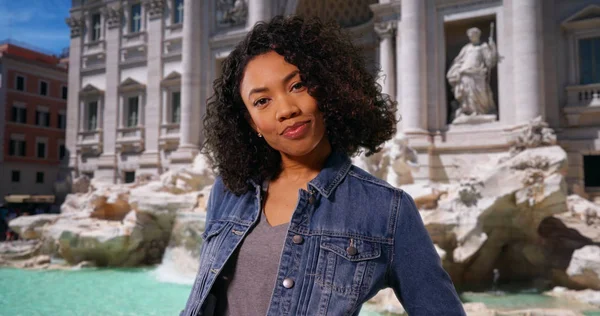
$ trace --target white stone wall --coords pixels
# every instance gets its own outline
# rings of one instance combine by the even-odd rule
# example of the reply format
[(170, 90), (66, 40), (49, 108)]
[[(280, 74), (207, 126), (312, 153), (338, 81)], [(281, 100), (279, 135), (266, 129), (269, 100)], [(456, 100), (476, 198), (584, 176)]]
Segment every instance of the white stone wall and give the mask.
[[(575, 124), (573, 113), (567, 121), (565, 107), (569, 98), (566, 87), (575, 83), (573, 46), (564, 27), (565, 21), (598, 1), (592, 0), (382, 0), (371, 5), (374, 19), (354, 30), (369, 26), (374, 32), (363, 32), (357, 43), (379, 43), (379, 63), (388, 80), (382, 82), (384, 91), (396, 99), (403, 119), (399, 127), (422, 158), (417, 180), (456, 180), (464, 173), (454, 162), (478, 161), (507, 150), (515, 130), (539, 114), (558, 131), (559, 142), (569, 148), (571, 168), (568, 180), (579, 184), (582, 180), (582, 154), (600, 154), (600, 114), (583, 115)], [(183, 25), (172, 25), (172, 1), (145, 0), (166, 5), (163, 14), (149, 12), (144, 5), (142, 29), (147, 33), (143, 37), (128, 35), (127, 21), (114, 30), (120, 35), (113, 39), (107, 34), (105, 47), (114, 47), (105, 53), (118, 56), (118, 62), (111, 63), (96, 71), (85, 70), (78, 62), (71, 62), (73, 83), (70, 82), (70, 98), (77, 95), (77, 91), (90, 84), (112, 97), (111, 84), (130, 78), (145, 86), (147, 99), (144, 111), (144, 151), (122, 155), (115, 150), (116, 156), (103, 162), (94, 156), (80, 161), (81, 168), (92, 169), (102, 166), (101, 177), (118, 181), (122, 170), (141, 167), (144, 172), (156, 173), (190, 163), (201, 142), (201, 126), (197, 124), (204, 110), (204, 100), (212, 94), (212, 82), (219, 72), (218, 65), (256, 21), (265, 20), (276, 14), (293, 14), (300, 6), (296, 2), (283, 5), (281, 1), (249, 0), (246, 23), (228, 28), (218, 24), (215, 1), (185, 1)], [(447, 114), (445, 23), (493, 16), (500, 61), (497, 67), (499, 121), (490, 123), (466, 126), (447, 125)], [(170, 75), (176, 75), (181, 93), (182, 118), (177, 142), (168, 143), (163, 132), (166, 101), (164, 85)], [(71, 57), (94, 55), (90, 43), (79, 46), (78, 36), (72, 38)], [(141, 45), (145, 61), (124, 63), (123, 56), (136, 56), (135, 45)], [(78, 123), (70, 117), (68, 148), (76, 148), (71, 129)], [(110, 153), (114, 136), (104, 140), (103, 154)], [(70, 114), (77, 116), (76, 101), (69, 100)], [(78, 7), (71, 11), (73, 16), (82, 15)], [(85, 7), (84, 10), (102, 10), (98, 7)], [(116, 133), (104, 130), (105, 138)], [(121, 112), (111, 116), (103, 116), (120, 119)], [(587, 113), (587, 109), (568, 109)], [(114, 70), (118, 75), (107, 78)], [(113, 109), (108, 102), (105, 111)], [(104, 32), (112, 32), (105, 25)], [(481, 39), (487, 42), (487, 33)]]

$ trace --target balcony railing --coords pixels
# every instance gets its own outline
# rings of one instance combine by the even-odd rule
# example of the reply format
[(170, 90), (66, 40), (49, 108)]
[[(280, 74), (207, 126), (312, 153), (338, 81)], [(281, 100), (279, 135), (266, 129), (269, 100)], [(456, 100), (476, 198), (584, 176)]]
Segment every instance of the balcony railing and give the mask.
[(596, 94), (596, 98), (600, 98), (600, 83), (595, 84), (581, 85), (573, 86), (569, 86), (566, 88), (567, 94), (567, 107), (578, 106), (590, 106)]
[(140, 152), (144, 150), (144, 127), (125, 127), (117, 129), (117, 141), (116, 139), (117, 150), (124, 152)]
[(168, 123), (166, 124), (162, 124), (160, 133), (159, 142), (159, 146), (164, 149), (176, 149), (179, 144), (180, 136), (180, 123)]
[[(583, 114), (590, 115), (600, 115), (600, 83), (594, 84), (570, 86), (566, 87), (567, 97), (567, 103), (564, 108), (564, 111), (567, 117), (568, 123), (570, 125), (578, 125), (582, 123), (581, 119)], [(591, 118), (586, 116), (587, 120), (584, 117), (583, 121), (587, 121)]]
[(85, 131), (79, 131), (78, 135), (76, 147), (83, 153), (92, 154), (99, 154), (102, 152), (103, 134), (102, 130), (96, 129), (97, 130)]

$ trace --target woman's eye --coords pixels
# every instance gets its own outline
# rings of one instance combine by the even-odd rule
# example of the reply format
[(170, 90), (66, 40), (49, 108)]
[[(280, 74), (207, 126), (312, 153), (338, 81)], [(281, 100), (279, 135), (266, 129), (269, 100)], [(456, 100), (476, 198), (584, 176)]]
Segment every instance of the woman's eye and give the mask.
[(260, 106), (264, 105), (268, 103), (268, 99), (266, 98), (262, 98), (260, 99), (259, 99), (254, 102), (254, 106)]
[(303, 82), (297, 82), (299, 83), (295, 83), (292, 87), (292, 90), (300, 90), (304, 88), (305, 86)]

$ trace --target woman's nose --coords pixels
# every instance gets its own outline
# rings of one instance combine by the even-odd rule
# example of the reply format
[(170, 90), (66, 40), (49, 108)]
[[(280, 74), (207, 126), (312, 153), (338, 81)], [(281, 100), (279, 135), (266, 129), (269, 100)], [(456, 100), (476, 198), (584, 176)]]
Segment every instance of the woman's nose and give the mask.
[(279, 103), (277, 113), (277, 120), (281, 122), (281, 121), (298, 116), (300, 114), (300, 110), (299, 108), (294, 101), (289, 98), (283, 98), (281, 102)]

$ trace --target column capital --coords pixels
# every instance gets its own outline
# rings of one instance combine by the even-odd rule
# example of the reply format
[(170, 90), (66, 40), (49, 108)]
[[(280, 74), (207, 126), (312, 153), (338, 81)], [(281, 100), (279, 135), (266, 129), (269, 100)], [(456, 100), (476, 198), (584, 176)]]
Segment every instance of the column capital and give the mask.
[(146, 9), (148, 13), (149, 19), (154, 20), (152, 19), (162, 18), (164, 11), (165, 1), (163, 0), (145, 0), (144, 3)]
[(381, 39), (386, 38), (391, 38), (394, 34), (397, 22), (394, 20), (390, 21), (380, 22), (374, 23), (374, 29), (377, 34)]
[(106, 22), (108, 28), (111, 29), (115, 28), (120, 27), (121, 23), (122, 15), (122, 9), (119, 5), (117, 6), (109, 6), (102, 8), (101, 12)]
[(70, 27), (71, 33), (70, 35), (72, 39), (73, 38), (81, 36), (84, 26), (84, 22), (82, 18), (74, 16), (71, 16), (65, 19), (65, 23)]

